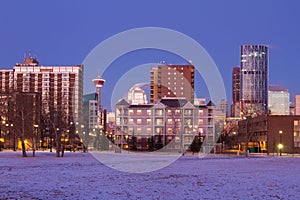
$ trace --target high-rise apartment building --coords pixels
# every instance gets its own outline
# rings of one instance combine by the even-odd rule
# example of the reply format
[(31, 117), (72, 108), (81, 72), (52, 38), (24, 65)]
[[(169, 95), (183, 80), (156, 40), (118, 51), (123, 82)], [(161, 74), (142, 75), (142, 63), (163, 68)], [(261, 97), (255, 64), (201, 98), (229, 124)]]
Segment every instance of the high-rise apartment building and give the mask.
[(45, 113), (55, 110), (55, 111), (62, 112), (67, 114), (70, 122), (79, 122), (82, 112), (83, 82), (83, 65), (69, 66), (41, 66), (35, 58), (29, 57), (30, 58), (25, 58), (24, 63), (17, 63), (12, 69), (6, 70), (0, 70), (0, 89), (1, 93), (20, 92), (35, 92), (41, 94), (42, 108)]
[(271, 86), (269, 87), (268, 96), (268, 107), (270, 115), (289, 115), (290, 113), (289, 109), (290, 105), (290, 95), (287, 89), (284, 88), (279, 86)]
[(150, 81), (151, 79), (150, 86), (150, 103), (154, 104), (159, 101), (164, 97), (172, 97), (181, 98), (183, 97), (190, 102), (193, 103), (194, 99), (194, 65), (160, 65), (152, 68), (150, 74), (151, 72)]
[(266, 114), (268, 111), (268, 51), (268, 47), (261, 45), (241, 45), (240, 54), (240, 87), (241, 112), (243, 116), (252, 115), (257, 115)]

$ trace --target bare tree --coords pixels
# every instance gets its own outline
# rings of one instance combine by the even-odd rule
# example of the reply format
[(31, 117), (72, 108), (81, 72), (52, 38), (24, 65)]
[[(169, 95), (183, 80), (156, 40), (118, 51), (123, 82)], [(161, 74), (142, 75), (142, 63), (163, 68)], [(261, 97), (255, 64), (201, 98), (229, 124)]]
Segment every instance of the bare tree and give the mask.
[(14, 92), (9, 101), (8, 110), (9, 114), (8, 115), (10, 120), (15, 126), (11, 127), (14, 131), (15, 137), (19, 137), (21, 142), (22, 154), (23, 157), (27, 157), (26, 148), (26, 143), (27, 139), (31, 141), (31, 148), (33, 152), (32, 156), (34, 157), (37, 145), (37, 141), (38, 133), (34, 131), (34, 126), (38, 127), (40, 120), (40, 94), (35, 93)]

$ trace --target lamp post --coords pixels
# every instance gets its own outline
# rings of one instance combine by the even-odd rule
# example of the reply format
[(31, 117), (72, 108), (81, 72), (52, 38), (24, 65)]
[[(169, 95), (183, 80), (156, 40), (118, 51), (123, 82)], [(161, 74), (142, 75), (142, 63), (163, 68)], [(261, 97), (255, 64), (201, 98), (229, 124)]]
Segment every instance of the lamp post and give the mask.
[(281, 130), (279, 130), (280, 142), (278, 145), (278, 148), (280, 152), (280, 156), (282, 156), (282, 150), (283, 146), (282, 141), (282, 137), (283, 131)]
[(0, 127), (0, 151), (2, 151), (2, 135), (1, 124)]

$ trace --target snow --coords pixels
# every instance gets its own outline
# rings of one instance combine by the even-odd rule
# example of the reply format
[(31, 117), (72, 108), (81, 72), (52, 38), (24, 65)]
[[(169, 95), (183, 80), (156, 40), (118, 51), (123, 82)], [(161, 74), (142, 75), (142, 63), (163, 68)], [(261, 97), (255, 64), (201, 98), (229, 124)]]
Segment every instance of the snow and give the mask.
[[(56, 158), (55, 153), (45, 152), (37, 152), (37, 157), (22, 158), (20, 152), (0, 152), (0, 199), (117, 199), (299, 199), (300, 193), (300, 161), (299, 157), (266, 157), (246, 158), (211, 156), (201, 159), (196, 156), (186, 156), (182, 157), (163, 168), (156, 171), (131, 173), (116, 170), (101, 163), (92, 155), (88, 153), (72, 152), (66, 152), (64, 158)], [(155, 161), (158, 157), (152, 155), (148, 156), (144, 154), (133, 156), (129, 154), (102, 153), (102, 158), (117, 165), (122, 161), (121, 165), (134, 168), (144, 157), (144, 166)], [(162, 155), (158, 162), (164, 162), (166, 155)], [(136, 157), (132, 159), (126, 159), (129, 157)]]

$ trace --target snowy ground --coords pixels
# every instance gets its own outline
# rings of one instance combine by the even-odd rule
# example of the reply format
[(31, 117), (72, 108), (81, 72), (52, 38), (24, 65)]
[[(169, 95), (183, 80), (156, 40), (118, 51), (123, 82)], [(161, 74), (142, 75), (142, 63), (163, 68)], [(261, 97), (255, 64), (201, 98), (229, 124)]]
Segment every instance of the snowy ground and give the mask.
[[(195, 156), (186, 156), (179, 159), (168, 166), (157, 171), (137, 174), (117, 171), (102, 164), (92, 156), (86, 153), (66, 153), (64, 158), (55, 158), (54, 153), (44, 152), (38, 152), (36, 158), (29, 157), (25, 158), (20, 158), (20, 152), (0, 152), (0, 199), (98, 199), (299, 199), (300, 195), (300, 158), (285, 157), (253, 158), (240, 158), (218, 157), (200, 159)], [(110, 154), (111, 159), (123, 155)], [(129, 155), (124, 154), (125, 157)]]

